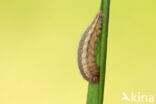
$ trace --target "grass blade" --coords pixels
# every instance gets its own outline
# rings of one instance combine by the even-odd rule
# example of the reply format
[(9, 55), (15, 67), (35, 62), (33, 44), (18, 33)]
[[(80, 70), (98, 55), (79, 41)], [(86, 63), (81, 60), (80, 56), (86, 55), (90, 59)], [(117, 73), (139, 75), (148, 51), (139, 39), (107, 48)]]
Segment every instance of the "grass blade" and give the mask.
[(110, 0), (102, 0), (101, 5), (101, 11), (102, 11), (104, 15), (102, 19), (102, 31), (101, 42), (101, 46), (100, 61), (100, 73), (99, 88), (99, 104), (103, 104), (104, 90), (105, 79), (106, 67), (106, 63), (107, 49), (107, 45), (108, 31), (109, 15)]
[(106, 65), (107, 48), (107, 44), (108, 32), (109, 14), (109, 12), (110, 0), (101, 0), (101, 5), (100, 9), (103, 13), (104, 15), (102, 19), (102, 32), (100, 36), (99, 34), (99, 40), (97, 41), (96, 56), (96, 63), (100, 70), (100, 78), (99, 83), (94, 84), (90, 83), (89, 83), (88, 87), (87, 104), (103, 104), (104, 90), (105, 79)]

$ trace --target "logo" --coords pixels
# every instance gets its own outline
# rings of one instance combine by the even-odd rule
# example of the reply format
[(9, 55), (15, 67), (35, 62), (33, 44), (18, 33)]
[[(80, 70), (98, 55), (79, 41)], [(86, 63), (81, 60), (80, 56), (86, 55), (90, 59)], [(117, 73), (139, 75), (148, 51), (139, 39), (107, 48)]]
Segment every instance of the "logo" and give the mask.
[(132, 92), (129, 94), (124, 93), (126, 92), (121, 93), (123, 94), (123, 96), (121, 100), (125, 102), (134, 103), (138, 103), (136, 104), (140, 103), (138, 104), (145, 103), (154, 103), (154, 99), (155, 101), (154, 96), (154, 95), (149, 94), (151, 95), (149, 95), (143, 94), (139, 92), (136, 93)]

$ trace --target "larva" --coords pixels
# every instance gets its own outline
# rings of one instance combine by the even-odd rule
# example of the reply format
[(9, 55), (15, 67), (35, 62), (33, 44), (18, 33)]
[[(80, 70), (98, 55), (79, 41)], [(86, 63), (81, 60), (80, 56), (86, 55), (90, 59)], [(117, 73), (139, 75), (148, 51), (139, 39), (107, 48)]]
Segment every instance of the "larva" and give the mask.
[(94, 19), (92, 23), (91, 23), (87, 29), (83, 34), (81, 39), (79, 43), (78, 54), (78, 65), (81, 73), (84, 78), (85, 79), (89, 81), (90, 82), (94, 83), (98, 82), (99, 78), (99, 71), (95, 63), (95, 57), (96, 49), (95, 51), (96, 46), (96, 42), (98, 38), (98, 36), (101, 32), (101, 28), (102, 20), (102, 12), (99, 12)]

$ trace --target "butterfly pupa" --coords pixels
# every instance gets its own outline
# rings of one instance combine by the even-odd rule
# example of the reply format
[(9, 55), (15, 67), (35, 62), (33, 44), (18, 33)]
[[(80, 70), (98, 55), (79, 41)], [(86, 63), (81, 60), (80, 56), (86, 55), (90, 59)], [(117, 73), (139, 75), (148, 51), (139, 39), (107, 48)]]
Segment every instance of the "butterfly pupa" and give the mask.
[(96, 48), (95, 50), (96, 46), (96, 43), (98, 39), (98, 35), (101, 33), (102, 17), (102, 12), (99, 12), (96, 16), (92, 22), (83, 34), (79, 43), (78, 52), (78, 63), (79, 69), (83, 78), (92, 83), (95, 83), (99, 81), (99, 70), (97, 66), (96, 65), (95, 60)]

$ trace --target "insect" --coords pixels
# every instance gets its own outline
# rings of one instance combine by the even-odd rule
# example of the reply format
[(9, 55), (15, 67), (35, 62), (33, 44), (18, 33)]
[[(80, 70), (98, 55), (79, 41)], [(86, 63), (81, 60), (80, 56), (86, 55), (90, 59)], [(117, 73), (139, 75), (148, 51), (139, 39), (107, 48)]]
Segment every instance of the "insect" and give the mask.
[(95, 59), (96, 49), (95, 51), (96, 45), (96, 41), (98, 40), (98, 36), (101, 32), (102, 18), (102, 12), (100, 11), (96, 16), (85, 32), (83, 34), (81, 39), (79, 43), (78, 54), (78, 65), (81, 73), (84, 78), (85, 79), (89, 81), (90, 82), (94, 83), (98, 82), (99, 78), (99, 71), (97, 65), (96, 67)]

